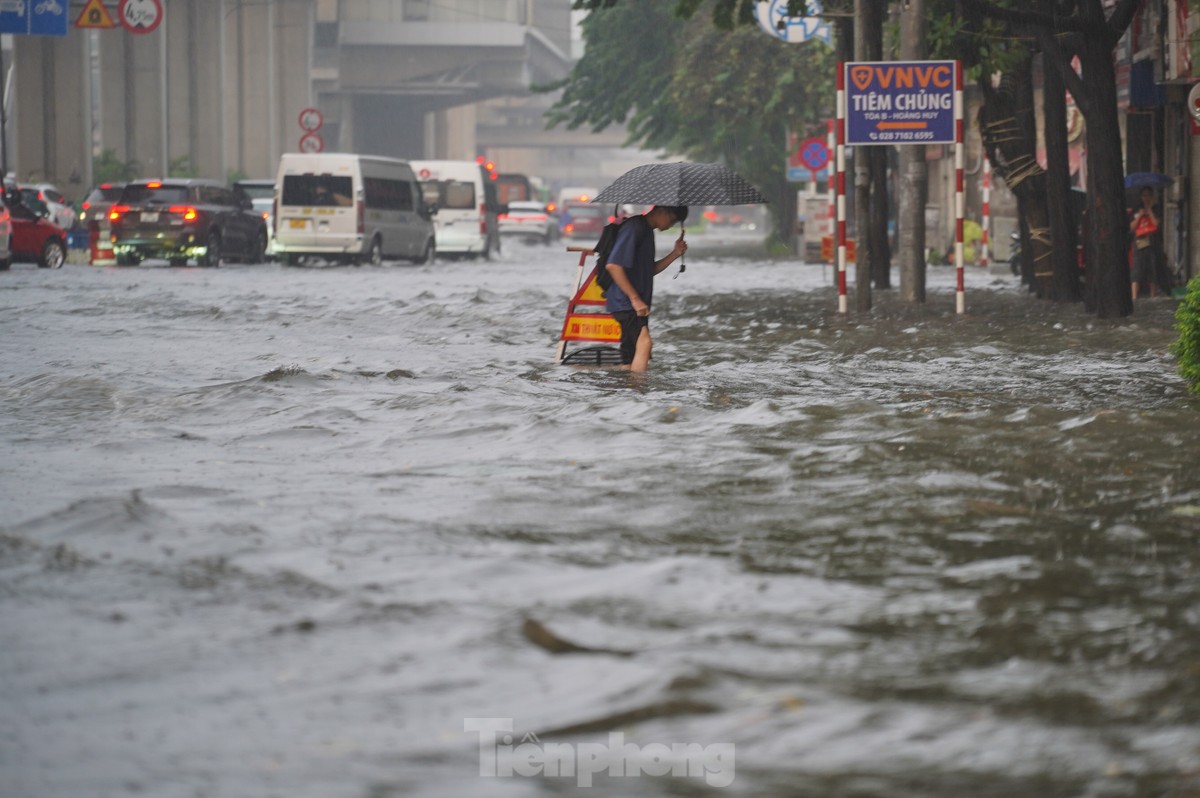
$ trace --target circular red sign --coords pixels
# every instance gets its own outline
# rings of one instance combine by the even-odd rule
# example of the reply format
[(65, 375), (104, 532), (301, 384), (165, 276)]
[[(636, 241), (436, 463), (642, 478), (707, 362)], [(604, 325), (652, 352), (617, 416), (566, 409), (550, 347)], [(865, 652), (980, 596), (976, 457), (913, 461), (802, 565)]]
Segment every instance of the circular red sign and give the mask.
[(123, 27), (131, 33), (142, 34), (153, 32), (161, 23), (163, 18), (163, 8), (160, 0), (120, 0), (118, 8), (118, 16)]
[(799, 150), (801, 160), (807, 168), (814, 172), (820, 171), (827, 165), (830, 159), (828, 146), (821, 138), (810, 138), (801, 143)]
[(302, 129), (310, 133), (319, 130), (323, 124), (323, 116), (317, 108), (306, 108), (300, 114), (298, 118), (299, 124)]
[(303, 153), (318, 153), (323, 151), (324, 147), (323, 139), (317, 132), (307, 132), (299, 139), (299, 150)]

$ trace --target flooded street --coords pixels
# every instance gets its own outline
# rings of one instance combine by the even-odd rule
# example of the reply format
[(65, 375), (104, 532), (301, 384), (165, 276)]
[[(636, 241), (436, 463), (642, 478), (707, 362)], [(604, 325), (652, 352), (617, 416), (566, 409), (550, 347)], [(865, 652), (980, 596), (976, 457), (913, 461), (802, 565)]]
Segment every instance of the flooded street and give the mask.
[[(839, 317), (826, 268), (744, 256), (745, 246), (689, 233), (688, 271), (659, 276), (652, 319), (656, 358), (648, 375), (559, 367), (552, 361), (576, 258), (562, 250), (507, 243), (498, 261), (317, 268), (17, 267), (0, 275), (0, 795), (7, 797), (338, 798), (582, 795), (909, 796), (1200, 796), (1200, 406), (1175, 372), (1172, 299), (1140, 300), (1133, 318), (1115, 322), (1029, 298), (1011, 278), (968, 269), (966, 316), (955, 316), (952, 269), (931, 269), (929, 303), (914, 309), (877, 290), (875, 311)], [(490, 774), (477, 719), (511, 719), (509, 743), (576, 751), (616, 734), (651, 759), (655, 744), (732, 745), (698, 774), (598, 776)]]

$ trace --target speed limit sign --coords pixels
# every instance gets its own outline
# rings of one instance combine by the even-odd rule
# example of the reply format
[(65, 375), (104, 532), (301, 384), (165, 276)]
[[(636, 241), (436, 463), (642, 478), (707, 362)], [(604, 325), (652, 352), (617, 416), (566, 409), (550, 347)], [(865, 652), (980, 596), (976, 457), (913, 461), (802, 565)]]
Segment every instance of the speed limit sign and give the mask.
[(302, 130), (311, 133), (320, 129), (323, 124), (323, 116), (319, 110), (315, 108), (306, 108), (300, 113), (298, 121)]
[(299, 139), (299, 150), (303, 153), (318, 153), (323, 151), (324, 145), (323, 139), (317, 132), (307, 132)]

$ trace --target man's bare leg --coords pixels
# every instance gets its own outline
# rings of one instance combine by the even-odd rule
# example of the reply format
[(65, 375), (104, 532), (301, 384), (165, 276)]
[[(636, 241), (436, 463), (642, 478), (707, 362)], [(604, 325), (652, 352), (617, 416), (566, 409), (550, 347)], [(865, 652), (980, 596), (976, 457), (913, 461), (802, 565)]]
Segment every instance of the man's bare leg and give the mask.
[(645, 372), (648, 368), (652, 347), (652, 340), (648, 328), (643, 328), (640, 332), (637, 343), (634, 357), (629, 369), (634, 372)]

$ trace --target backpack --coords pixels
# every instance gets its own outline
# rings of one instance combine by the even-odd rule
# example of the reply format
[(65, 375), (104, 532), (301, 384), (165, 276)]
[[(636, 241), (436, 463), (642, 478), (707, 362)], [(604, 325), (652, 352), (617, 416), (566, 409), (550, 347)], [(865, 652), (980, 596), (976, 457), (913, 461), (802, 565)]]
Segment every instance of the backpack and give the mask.
[(644, 216), (638, 215), (619, 221), (609, 223), (603, 229), (599, 240), (593, 249), (596, 255), (596, 282), (603, 294), (613, 285), (613, 279), (606, 267), (617, 238), (620, 227), (626, 223), (633, 223), (641, 227), (640, 231), (635, 229), (634, 234), (639, 235), (648, 228)]

